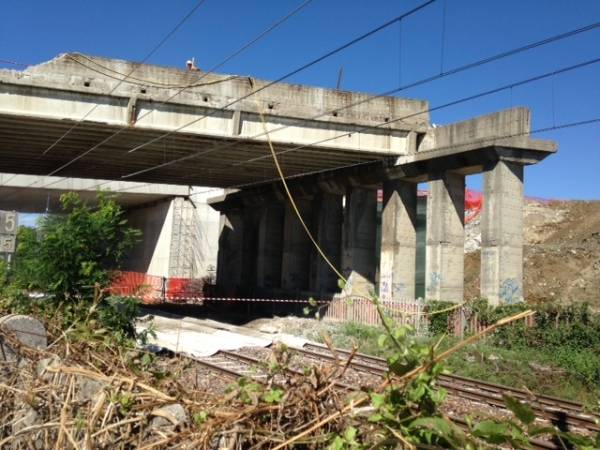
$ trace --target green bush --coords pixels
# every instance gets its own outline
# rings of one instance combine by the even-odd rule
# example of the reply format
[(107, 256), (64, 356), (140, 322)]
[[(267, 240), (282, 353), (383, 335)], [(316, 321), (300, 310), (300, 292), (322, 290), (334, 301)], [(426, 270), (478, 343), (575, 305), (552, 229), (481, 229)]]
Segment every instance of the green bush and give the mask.
[(444, 301), (431, 300), (427, 304), (426, 313), (430, 314), (429, 316), (429, 332), (433, 335), (443, 334), (448, 332), (448, 324), (449, 318), (453, 311), (447, 311), (435, 314), (431, 314), (440, 311), (447, 309), (455, 305), (455, 303)]
[(127, 222), (123, 217), (124, 212), (116, 202), (105, 193), (98, 193), (98, 204), (93, 208), (87, 205), (74, 192), (60, 196), (64, 215), (46, 216), (40, 220), (38, 231), (21, 227), (19, 231), (13, 278), (14, 283), (21, 288), (42, 290), (58, 301), (75, 298), (90, 297), (96, 285), (103, 287), (108, 285), (112, 271), (118, 269), (124, 258), (126, 253), (139, 239), (140, 232), (127, 226)]

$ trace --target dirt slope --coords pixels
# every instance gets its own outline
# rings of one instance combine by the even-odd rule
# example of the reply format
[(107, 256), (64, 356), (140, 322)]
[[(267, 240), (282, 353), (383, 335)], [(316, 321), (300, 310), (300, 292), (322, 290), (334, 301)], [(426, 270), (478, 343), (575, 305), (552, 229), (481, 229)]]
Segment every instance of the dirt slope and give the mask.
[[(555, 201), (547, 203), (528, 199), (525, 206), (524, 229), (525, 244), (524, 251), (524, 291), (526, 300), (535, 302), (551, 300), (570, 301), (586, 301), (600, 309), (600, 201)], [(479, 296), (480, 251), (478, 247), (466, 255), (465, 269), (467, 298), (475, 298)], [(467, 242), (479, 242), (480, 230), (477, 221), (467, 228)], [(471, 250), (479, 245), (472, 245), (467, 251)]]

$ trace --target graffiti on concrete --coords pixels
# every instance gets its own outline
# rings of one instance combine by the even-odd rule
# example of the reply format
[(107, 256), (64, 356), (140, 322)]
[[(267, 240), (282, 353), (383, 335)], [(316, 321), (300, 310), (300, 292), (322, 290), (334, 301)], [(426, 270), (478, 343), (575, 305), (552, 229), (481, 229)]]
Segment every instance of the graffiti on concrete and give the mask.
[(516, 278), (508, 278), (501, 283), (499, 295), (503, 302), (507, 304), (512, 304), (524, 301), (523, 300), (522, 291), (520, 284)]
[(427, 285), (427, 290), (429, 293), (433, 293), (440, 286), (441, 280), (441, 274), (438, 272), (430, 272), (429, 275), (429, 282)]
[(397, 283), (392, 283), (392, 294), (394, 298), (399, 299), (404, 295), (405, 291), (405, 284), (400, 282), (395, 282)]
[(391, 289), (391, 285), (390, 281), (391, 277), (388, 275), (389, 276), (382, 277), (380, 281), (380, 288), (379, 286), (380, 298), (383, 300), (391, 300), (392, 294)]

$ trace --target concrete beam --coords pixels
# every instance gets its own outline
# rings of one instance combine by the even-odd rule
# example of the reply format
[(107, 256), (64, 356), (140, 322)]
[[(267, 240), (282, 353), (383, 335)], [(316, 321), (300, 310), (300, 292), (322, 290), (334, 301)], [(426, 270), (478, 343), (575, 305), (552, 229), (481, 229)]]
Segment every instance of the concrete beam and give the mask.
[(398, 157), (393, 165), (388, 168), (388, 177), (393, 178), (404, 178), (420, 182), (429, 180), (432, 174), (445, 170), (459, 172), (465, 175), (480, 172), (486, 167), (500, 159), (510, 159), (525, 165), (534, 164), (556, 152), (556, 142), (547, 140), (535, 140), (530, 138), (530, 111), (525, 108), (513, 108), (460, 122), (430, 129), (418, 146), (417, 152)]
[(463, 175), (444, 171), (436, 180), (429, 182), (429, 193), (427, 203), (426, 247), (426, 298), (445, 301), (462, 302), (464, 297), (464, 211), (465, 179)]
[(21, 212), (34, 213), (53, 212), (60, 211), (60, 197), (63, 193), (72, 192), (77, 192), (83, 200), (91, 204), (95, 203), (98, 190), (108, 191), (117, 195), (117, 202), (125, 208), (130, 208), (148, 204), (157, 201), (162, 201), (175, 197), (187, 197), (190, 193), (190, 187), (181, 185), (155, 184), (94, 179), (51, 177), (43, 177), (19, 174), (0, 173), (0, 209), (7, 210), (17, 210)]
[(379, 293), (382, 300), (413, 300), (415, 296), (416, 254), (417, 198), (417, 184), (395, 180), (383, 182), (383, 201), (381, 237), (380, 274)]
[(523, 165), (501, 160), (484, 172), (484, 201), (481, 216), (482, 245), (481, 252), (481, 296), (489, 301), (493, 305), (504, 303), (512, 304), (523, 300)]

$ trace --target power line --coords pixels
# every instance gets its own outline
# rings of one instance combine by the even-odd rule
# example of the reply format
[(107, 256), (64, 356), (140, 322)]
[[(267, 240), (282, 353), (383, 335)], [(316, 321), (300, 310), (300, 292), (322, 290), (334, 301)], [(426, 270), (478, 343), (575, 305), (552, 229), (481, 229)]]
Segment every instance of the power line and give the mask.
[[(303, 3), (275, 22), (226, 58), (202, 74), (198, 80), (194, 84), (183, 87), (165, 100), (158, 103), (158, 105), (165, 104), (185, 90), (194, 86), (201, 80), (209, 74), (213, 72), (240, 54), (282, 24), (306, 7), (313, 0), (305, 0)], [(51, 172), (48, 176), (53, 175), (85, 156), (109, 141), (116, 136), (125, 130), (130, 129), (126, 124), (114, 133), (92, 147)], [(149, 115), (153, 113), (153, 108), (138, 118), (138, 122), (142, 120)]]
[[(436, 106), (420, 112), (412, 113), (408, 115), (382, 122), (373, 126), (365, 126), (357, 130), (321, 140), (311, 143), (278, 152), (277, 156), (344, 137), (374, 128), (377, 128), (410, 118), (418, 116), (428, 112), (436, 111), (501, 92), (505, 90), (525, 85), (534, 82), (553, 77), (557, 75), (580, 69), (589, 66), (600, 63), (600, 58), (596, 58), (558, 69), (525, 79), (511, 83), (462, 98)], [(259, 157), (254, 158), (234, 164), (230, 167), (235, 167), (271, 157), (270, 155), (264, 155)]]
[[(200, 86), (199, 82), (208, 75), (224, 65), (253, 45), (310, 4), (314, 0), (304, 0), (301, 4), (283, 16), (242, 46), (229, 55), (223, 60), (212, 67), (201, 75), (194, 83), (184, 86), (174, 94), (163, 101), (156, 104), (159, 105), (166, 103), (187, 89)], [(130, 128), (127, 126), (123, 126), (114, 133), (95, 145), (73, 160), (68, 163), (69, 165), (107, 142), (125, 130)], [(154, 112), (150, 110), (138, 118), (138, 122)], [(45, 176), (52, 176), (66, 166), (62, 166)], [(228, 81), (237, 77), (233, 76), (223, 80), (217, 80), (217, 82)], [(44, 187), (51, 186), (59, 181), (56, 181)], [(107, 183), (107, 181), (96, 186), (99, 187)], [(82, 65), (84, 64), (73, 58), (72, 59)], [(214, 84), (214, 83), (205, 83), (201, 85)], [(95, 70), (94, 69), (87, 67), (91, 70)], [(91, 62), (96, 62), (90, 59)], [(102, 74), (106, 76), (110, 75)]]
[[(315, 120), (327, 115), (372, 101), (379, 98), (393, 95), (405, 90), (419, 86), (450, 76), (506, 58), (561, 40), (566, 39), (581, 33), (587, 32), (600, 27), (600, 21), (595, 23), (515, 48), (457, 67), (433, 76), (427, 77), (364, 99), (348, 104), (344, 106), (321, 113), (303, 120)], [(208, 150), (198, 152), (188, 155), (144, 169), (124, 175), (120, 178), (126, 179), (180, 162), (185, 161), (217, 151), (233, 147), (238, 143), (232, 143), (214, 147)], [(204, 115), (170, 132), (134, 148), (130, 152), (150, 144), (163, 137), (174, 132), (179, 131), (192, 124), (208, 116)], [(274, 133), (288, 128), (291, 124), (281, 126), (270, 131), (269, 133)], [(254, 139), (265, 136), (264, 131), (248, 138), (249, 139)], [(218, 110), (226, 109), (227, 105)], [(246, 97), (241, 97), (238, 101)]]
[(0, 59), (0, 63), (4, 64), (8, 64), (16, 66), (25, 67), (31, 66), (29, 65), (31, 64), (22, 63), (10, 60)]
[[(284, 80), (334, 55), (359, 42), (371, 36), (408, 16), (413, 14), (438, 0), (428, 0), (428, 1), (416, 7), (361, 35), (342, 45), (274, 80), (257, 89), (254, 90), (249, 93), (242, 96), (220, 108), (219, 110), (223, 110)], [(137, 150), (153, 143), (194, 124), (209, 116), (204, 115), (199, 118), (193, 120), (182, 126), (176, 128), (130, 150), (129, 154)], [(107, 141), (105, 140), (77, 156), (53, 171), (48, 175), (53, 175), (85, 156)], [(115, 135), (120, 132), (119, 130)]]
[[(564, 123), (536, 129), (529, 131), (487, 138), (469, 142), (462, 144), (458, 144), (435, 148), (435, 150), (440, 150), (452, 148), (457, 148), (469, 146), (475, 143), (479, 144), (494, 143), (500, 140), (558, 130), (578, 127), (595, 124), (600, 124), (600, 117), (594, 117), (594, 118), (578, 121)], [(296, 174), (284, 177), (288, 179), (296, 178), (350, 168), (363, 165), (368, 165), (382, 162), (382, 159), (373, 159), (375, 160), (366, 161), (325, 169)], [(228, 186), (221, 189), (238, 189), (255, 186), (275, 182), (281, 179), (277, 177), (264, 181), (240, 184)]]
[[(183, 85), (177, 85), (157, 82), (130, 77), (126, 80), (122, 80), (118, 75), (125, 76), (125, 75), (108, 67), (96, 63), (93, 59), (79, 53), (76, 58), (71, 55), (67, 55), (67, 57), (77, 64), (91, 71), (99, 74), (105, 77), (117, 80), (121, 80), (126, 83), (145, 87), (149, 86), (154, 88), (163, 89), (175, 89), (182, 88), (187, 89), (218, 84), (230, 81), (234, 79), (241, 78), (240, 76), (232, 76), (225, 78), (203, 83), (199, 82)], [(78, 58), (83, 58), (91, 62), (102, 68), (102, 70), (93, 67), (79, 60)], [(114, 75), (102, 71), (105, 70), (114, 73)]]
[[(108, 95), (112, 94), (122, 83), (124, 81), (138, 69), (141, 64), (143, 64), (159, 50), (166, 42), (170, 38), (178, 31), (181, 27), (202, 5), (206, 0), (199, 0), (196, 4), (159, 42), (143, 59), (140, 63), (135, 66), (123, 79), (112, 88)], [(50, 151), (68, 135), (74, 130), (100, 105), (97, 103), (79, 120), (43, 152), (43, 156)]]

